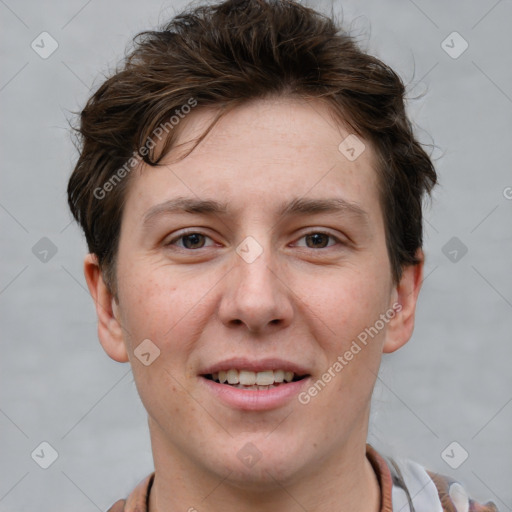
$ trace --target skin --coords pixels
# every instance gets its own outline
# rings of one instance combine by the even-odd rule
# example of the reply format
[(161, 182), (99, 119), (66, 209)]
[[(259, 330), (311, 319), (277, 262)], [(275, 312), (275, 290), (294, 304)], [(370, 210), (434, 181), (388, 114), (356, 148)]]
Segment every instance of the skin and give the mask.
[[(118, 362), (130, 361), (138, 390), (147, 411), (156, 475), (150, 498), (150, 512), (170, 510), (230, 511), (379, 511), (379, 484), (365, 454), (371, 396), (383, 352), (393, 352), (405, 344), (413, 333), (415, 307), (422, 280), (423, 264), (405, 267), (400, 283), (393, 282), (386, 246), (383, 216), (378, 196), (375, 156), (370, 144), (355, 161), (349, 161), (337, 148), (350, 132), (332, 117), (328, 108), (317, 100), (307, 102), (289, 97), (250, 101), (226, 115), (188, 157), (178, 162), (170, 152), (159, 167), (145, 167), (132, 175), (123, 214), (117, 264), (118, 303), (107, 290), (94, 255), (86, 255), (84, 266), (86, 280), (96, 305), (99, 339), (107, 354)], [(356, 337), (396, 303), (401, 304), (401, 310), (306, 406), (294, 398), (273, 410), (247, 411), (227, 406), (206, 390), (198, 374), (205, 366), (235, 356), (250, 358), (277, 357), (306, 366), (314, 383), (345, 352)], [(181, 213), (156, 216), (145, 229), (142, 221), (151, 207), (180, 196), (226, 201), (229, 211), (224, 215)], [(365, 215), (326, 212), (279, 218), (277, 211), (282, 203), (301, 198), (339, 197), (365, 211)], [(182, 122), (179, 142), (188, 142), (200, 135), (215, 114), (199, 107)], [(148, 338), (160, 349), (160, 356), (147, 367), (134, 356), (135, 348)], [(252, 236), (264, 252), (249, 264), (235, 250), (247, 236)], [(242, 464), (236, 454), (250, 441), (262, 456), (252, 468)], [(187, 228), (206, 237), (179, 238)], [(305, 237), (320, 231), (336, 237)]]

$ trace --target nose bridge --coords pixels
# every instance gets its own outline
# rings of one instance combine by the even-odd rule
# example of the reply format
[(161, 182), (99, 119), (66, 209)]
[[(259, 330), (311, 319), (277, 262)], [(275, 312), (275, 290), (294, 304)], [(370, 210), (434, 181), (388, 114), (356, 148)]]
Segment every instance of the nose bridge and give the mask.
[(274, 288), (277, 286), (274, 268), (277, 266), (276, 257), (272, 254), (272, 250), (267, 243), (265, 249), (260, 245), (256, 246), (252, 238), (247, 241), (242, 243), (237, 249), (237, 255), (234, 273), (238, 282), (237, 289), (249, 291), (267, 296), (274, 295)]
[(219, 312), (222, 320), (225, 324), (245, 324), (248, 329), (252, 331), (264, 330), (267, 325), (286, 325), (290, 322), (293, 311), (286, 288), (281, 280), (283, 277), (278, 271), (279, 264), (277, 256), (274, 254), (267, 236), (257, 237), (249, 236), (240, 243), (233, 257), (234, 268), (227, 278)]

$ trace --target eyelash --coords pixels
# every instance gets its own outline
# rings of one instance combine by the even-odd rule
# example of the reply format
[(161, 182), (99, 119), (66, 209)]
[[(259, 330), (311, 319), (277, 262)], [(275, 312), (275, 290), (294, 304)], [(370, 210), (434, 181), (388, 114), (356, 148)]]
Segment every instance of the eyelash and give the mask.
[[(199, 231), (192, 231), (183, 233), (169, 241), (169, 242), (165, 244), (166, 247), (173, 246), (175, 242), (194, 234), (203, 236), (212, 239), (209, 236)], [(316, 234), (324, 235), (334, 240), (341, 245), (345, 245), (339, 238), (331, 234), (331, 233), (319, 230), (313, 230), (302, 235), (298, 240), (300, 240), (308, 236)], [(190, 249), (183, 247), (178, 247), (184, 251), (191, 252), (198, 251), (206, 247), (202, 247), (197, 249)], [(335, 245), (319, 248), (324, 250), (334, 246)], [(309, 248), (305, 247), (306, 249), (317, 250), (314, 248)]]

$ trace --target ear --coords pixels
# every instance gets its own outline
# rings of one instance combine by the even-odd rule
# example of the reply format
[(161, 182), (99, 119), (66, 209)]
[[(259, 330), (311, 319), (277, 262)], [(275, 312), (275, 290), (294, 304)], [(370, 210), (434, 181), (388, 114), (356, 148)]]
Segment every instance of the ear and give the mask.
[(414, 329), (415, 309), (419, 293), (423, 279), (424, 259), (423, 251), (420, 248), (416, 253), (419, 263), (404, 267), (401, 279), (393, 291), (394, 303), (400, 304), (400, 307), (395, 308), (396, 314), (390, 321), (387, 328), (386, 337), (383, 347), (383, 353), (391, 353), (397, 350), (407, 343), (411, 337)]
[(90, 292), (95, 304), (96, 312), (98, 319), (98, 336), (101, 344), (106, 353), (114, 360), (120, 362), (128, 362), (128, 356), (123, 337), (122, 327), (119, 318), (118, 308), (113, 296), (109, 291), (103, 279), (96, 255), (91, 253), (86, 256), (84, 260), (84, 274)]

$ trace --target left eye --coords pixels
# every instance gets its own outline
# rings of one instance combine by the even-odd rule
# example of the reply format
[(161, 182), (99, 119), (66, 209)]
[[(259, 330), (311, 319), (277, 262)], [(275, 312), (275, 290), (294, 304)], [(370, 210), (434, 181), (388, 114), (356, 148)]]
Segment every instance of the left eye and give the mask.
[[(311, 232), (301, 237), (300, 239), (306, 239), (306, 245), (309, 241), (313, 246), (306, 246), (309, 248), (325, 248), (329, 238), (339, 243), (340, 241), (339, 239), (328, 233), (322, 232)], [(334, 243), (330, 245), (335, 245)]]

